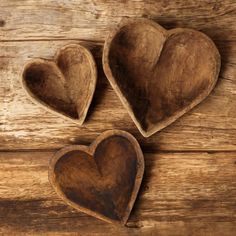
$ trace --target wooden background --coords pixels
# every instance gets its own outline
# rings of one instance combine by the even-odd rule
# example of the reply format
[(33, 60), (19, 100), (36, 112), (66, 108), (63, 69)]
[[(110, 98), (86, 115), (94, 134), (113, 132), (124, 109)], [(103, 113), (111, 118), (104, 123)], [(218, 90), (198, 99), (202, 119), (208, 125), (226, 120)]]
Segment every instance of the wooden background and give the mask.
[[(213, 1), (209, 0), (156, 0), (108, 0), (0, 0), (0, 234), (7, 235), (158, 235), (236, 235), (236, 229), (236, 23), (236, 0)], [(222, 66), (219, 81), (215, 89), (207, 99), (173, 124), (147, 139), (142, 137), (106, 79), (101, 66), (101, 58), (103, 43), (110, 29), (118, 23), (122, 18), (127, 17), (149, 17), (167, 28), (182, 27), (190, 27), (204, 32), (214, 40), (222, 56)], [(74, 210), (63, 203), (50, 187), (47, 175), (48, 161), (57, 149), (69, 144), (89, 144), (102, 132), (109, 129), (122, 129), (130, 132), (138, 139), (145, 154), (146, 170), (142, 187), (127, 227), (116, 227)], [(89, 114), (84, 126), (80, 127), (47, 112), (32, 103), (25, 94), (20, 84), (20, 78), (23, 66), (31, 57), (52, 58), (57, 49), (71, 42), (80, 42), (92, 50), (99, 68), (98, 84)]]

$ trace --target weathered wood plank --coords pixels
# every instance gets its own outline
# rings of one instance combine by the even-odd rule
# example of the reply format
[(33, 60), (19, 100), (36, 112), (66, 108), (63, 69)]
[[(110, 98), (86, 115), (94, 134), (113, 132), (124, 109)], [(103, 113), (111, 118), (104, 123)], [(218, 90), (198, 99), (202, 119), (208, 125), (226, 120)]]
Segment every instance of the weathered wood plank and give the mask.
[(236, 152), (228, 152), (208, 153), (204, 152), (194, 153), (167, 153), (145, 154), (146, 166), (145, 175), (140, 194), (136, 203), (127, 227), (116, 227), (76, 211), (65, 205), (63, 201), (59, 199), (52, 189), (48, 181), (48, 163), (53, 153), (52, 151), (44, 152), (32, 152), (0, 152), (0, 233), (12, 235), (24, 232), (33, 234), (48, 233), (53, 235), (67, 234), (76, 232), (80, 235), (110, 235), (114, 233), (118, 235), (234, 235), (236, 227)]
[(205, 31), (213, 38), (229, 40), (236, 39), (235, 30), (235, 24), (236, 2), (232, 0), (215, 1), (207, 0), (170, 1), (166, 0), (155, 1), (151, 0), (146, 1), (142, 0), (111, 0), (107, 1), (101, 0), (88, 0), (84, 1), (72, 0), (50, 0), (46, 1), (28, 0), (1, 0), (0, 5), (0, 40), (44, 39), (46, 38), (51, 39), (71, 38), (93, 40), (104, 40), (110, 28), (119, 22), (122, 17), (149, 17), (168, 27), (189, 27)]
[(93, 103), (89, 110), (88, 118), (82, 127), (64, 120), (43, 110), (29, 100), (21, 87), (20, 81), (20, 77), (23, 66), (30, 58), (37, 57), (52, 59), (57, 49), (66, 44), (73, 42), (80, 42), (76, 40), (70, 41), (40, 41), (18, 42), (1, 42), (0, 71), (0, 76), (1, 80), (0, 87), (0, 149), (7, 149), (56, 148), (61, 147), (67, 144), (78, 143), (89, 143), (99, 134), (105, 130), (112, 129), (123, 129), (128, 131), (135, 135), (141, 143), (144, 148), (149, 151), (158, 150), (236, 150), (236, 138), (235, 134), (236, 124), (236, 80), (235, 76), (236, 72), (236, 45), (234, 41), (230, 42), (220, 41), (216, 42), (220, 50), (222, 57), (222, 68), (219, 81), (216, 88), (210, 96), (201, 104), (169, 127), (147, 139), (142, 137), (104, 76), (101, 65), (102, 43), (82, 42), (86, 46), (92, 48), (92, 51), (96, 58), (99, 69), (98, 85), (96, 89), (95, 96)]

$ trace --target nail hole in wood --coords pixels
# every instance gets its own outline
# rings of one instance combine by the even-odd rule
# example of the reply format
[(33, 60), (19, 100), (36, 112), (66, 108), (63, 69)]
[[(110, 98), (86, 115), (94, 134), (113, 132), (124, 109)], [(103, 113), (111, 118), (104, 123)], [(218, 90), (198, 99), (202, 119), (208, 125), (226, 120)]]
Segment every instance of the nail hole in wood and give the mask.
[(4, 27), (6, 23), (4, 20), (0, 20), (0, 27)]

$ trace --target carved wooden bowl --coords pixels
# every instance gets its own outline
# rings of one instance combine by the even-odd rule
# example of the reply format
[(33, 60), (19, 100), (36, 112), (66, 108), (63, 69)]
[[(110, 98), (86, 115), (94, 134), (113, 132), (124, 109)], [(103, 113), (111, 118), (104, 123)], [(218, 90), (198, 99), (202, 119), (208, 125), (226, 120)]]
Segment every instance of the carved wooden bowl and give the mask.
[(97, 73), (96, 66), (92, 54), (87, 49), (80, 45), (76, 44), (72, 44), (64, 47), (59, 50), (55, 57), (55, 61), (51, 61), (42, 59), (33, 59), (25, 66), (22, 77), (22, 82), (23, 86), (32, 100), (51, 112), (73, 121), (81, 125), (84, 121), (96, 87)]
[(144, 19), (138, 20), (125, 20), (110, 34), (105, 43), (103, 57), (103, 65), (105, 73), (113, 88), (116, 92), (143, 136), (147, 137), (167, 126), (205, 99), (212, 90), (216, 83), (220, 68), (220, 56), (218, 51), (211, 39), (204, 34), (198, 31), (190, 29), (178, 28), (170, 30), (166, 30), (156, 23), (152, 21)]
[(132, 135), (127, 132), (116, 130), (106, 132), (101, 135), (89, 146), (74, 145), (66, 147), (57, 152), (50, 162), (49, 169), (49, 179), (57, 194), (68, 204), (76, 209), (103, 220), (112, 223), (125, 224), (133, 207), (142, 180), (144, 169), (144, 161), (142, 152), (138, 143)]

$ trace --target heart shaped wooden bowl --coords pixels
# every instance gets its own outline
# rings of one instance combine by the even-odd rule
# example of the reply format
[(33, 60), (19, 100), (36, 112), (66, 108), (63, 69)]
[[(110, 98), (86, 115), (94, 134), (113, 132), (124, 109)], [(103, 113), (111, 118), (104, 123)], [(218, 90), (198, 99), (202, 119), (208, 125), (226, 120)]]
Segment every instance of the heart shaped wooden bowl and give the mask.
[(132, 135), (126, 132), (117, 130), (113, 130), (105, 132), (101, 135), (89, 146), (85, 146), (75, 145), (66, 147), (57, 152), (50, 162), (49, 169), (49, 179), (53, 187), (59, 196), (69, 205), (76, 209), (93, 216), (111, 223), (126, 224), (139, 190), (143, 175), (144, 169), (144, 161), (142, 152), (138, 143)]
[(215, 85), (220, 71), (220, 56), (218, 51), (212, 40), (202, 33), (191, 29), (186, 29), (178, 28), (170, 30), (166, 30), (156, 23), (152, 21), (144, 19), (134, 20), (125, 20), (110, 34), (105, 43), (103, 57), (103, 65), (105, 73), (113, 88), (116, 92), (143, 136), (147, 137), (167, 126), (198, 104), (211, 92)]
[(59, 50), (55, 57), (55, 61), (51, 61), (42, 59), (33, 59), (24, 68), (22, 76), (22, 84), (27, 93), (33, 101), (50, 111), (81, 125), (84, 121), (96, 87), (97, 73), (96, 66), (92, 54), (87, 49), (80, 45), (76, 44), (72, 44), (64, 47)]

